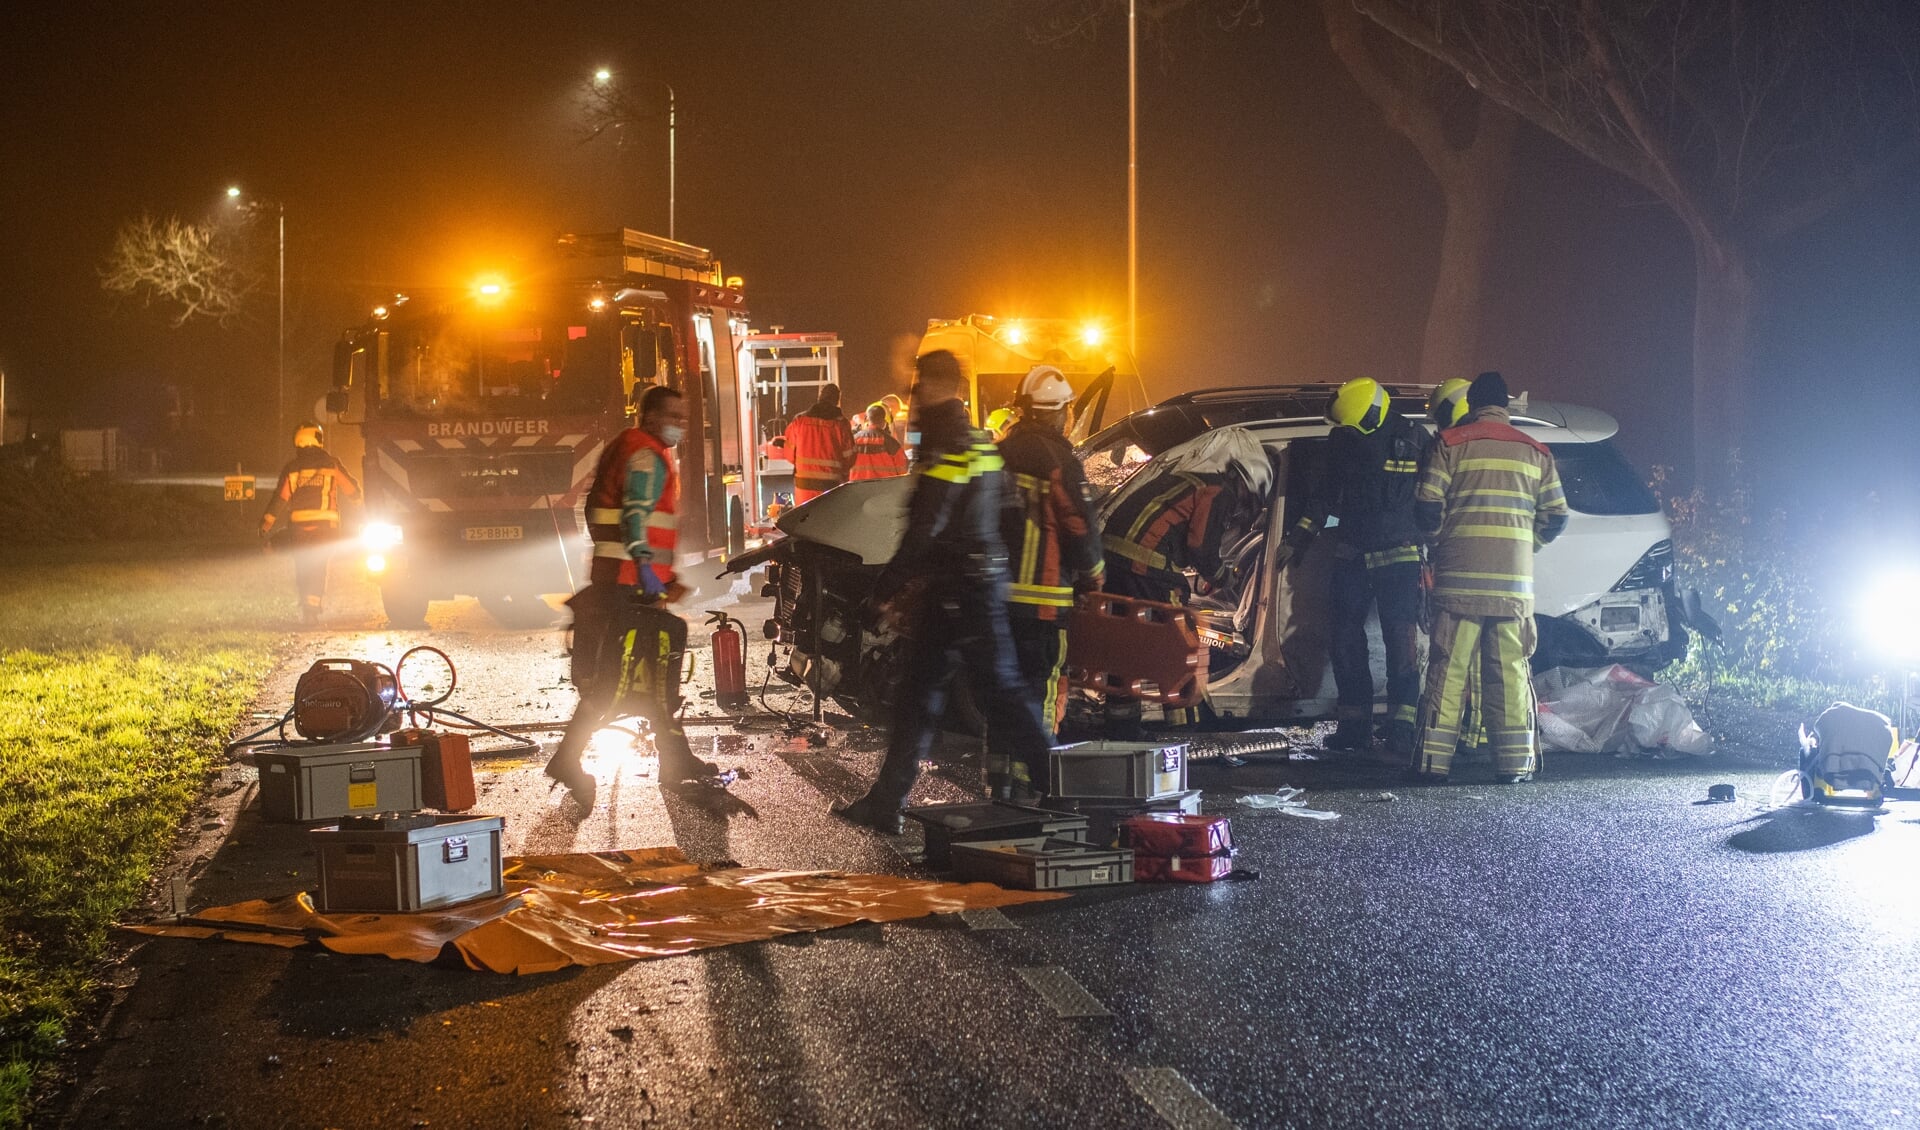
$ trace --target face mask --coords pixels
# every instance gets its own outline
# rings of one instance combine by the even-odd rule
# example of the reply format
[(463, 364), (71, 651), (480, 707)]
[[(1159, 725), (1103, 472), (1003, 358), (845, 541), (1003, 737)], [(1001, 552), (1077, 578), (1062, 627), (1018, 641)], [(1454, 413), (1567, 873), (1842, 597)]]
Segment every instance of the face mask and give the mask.
[(658, 437), (667, 447), (675, 447), (679, 445), (684, 437), (685, 431), (684, 427), (672, 425), (667, 425), (662, 428)]

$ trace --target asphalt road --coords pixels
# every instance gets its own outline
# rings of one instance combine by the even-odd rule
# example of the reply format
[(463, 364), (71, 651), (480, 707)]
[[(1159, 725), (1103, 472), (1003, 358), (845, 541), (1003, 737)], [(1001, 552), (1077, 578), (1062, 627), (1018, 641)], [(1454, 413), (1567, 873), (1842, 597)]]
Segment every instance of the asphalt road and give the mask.
[[(1403, 788), (1384, 766), (1278, 760), (1194, 768), (1210, 812), (1230, 813), (1250, 882), (1130, 888), (994, 913), (843, 930), (650, 962), (514, 978), (376, 959), (210, 942), (146, 939), (121, 968), (116, 1007), (43, 1124), (80, 1127), (943, 1126), (1920, 1126), (1920, 1076), (1906, 1062), (1920, 1035), (1920, 811), (1902, 808), (1876, 818), (1762, 811), (1772, 770), (1726, 758), (1668, 764), (1566, 754), (1532, 786), (1500, 787), (1478, 766), (1447, 787)], [(776, 731), (698, 723), (694, 748), (751, 773), (723, 797), (661, 791), (624, 734), (603, 733), (590, 758), (603, 787), (585, 818), (526, 759), (483, 760), (479, 811), (506, 814), (509, 853), (678, 844), (696, 858), (765, 866), (913, 872), (914, 838), (891, 842), (833, 821), (827, 804), (858, 794), (877, 759), (874, 735), (850, 731), (821, 747)], [(498, 723), (562, 718), (571, 705), (558, 632), (496, 631), (472, 605), (437, 606), (425, 634), (355, 629), (380, 620), (363, 602), (335, 615), (336, 628), (296, 638), (261, 708), (281, 710), (297, 672), (322, 654), (392, 658), (416, 641), (444, 646), (462, 667), (453, 706)], [(299, 890), (314, 878), (303, 830), (259, 821), (250, 767), (224, 772), (179, 859), (193, 908)], [(1241, 794), (1295, 784), (1339, 820), (1319, 822), (1238, 806)], [(980, 767), (959, 758), (926, 780), (926, 800), (964, 799)], [(1741, 790), (1734, 805), (1695, 804), (1719, 780)]]

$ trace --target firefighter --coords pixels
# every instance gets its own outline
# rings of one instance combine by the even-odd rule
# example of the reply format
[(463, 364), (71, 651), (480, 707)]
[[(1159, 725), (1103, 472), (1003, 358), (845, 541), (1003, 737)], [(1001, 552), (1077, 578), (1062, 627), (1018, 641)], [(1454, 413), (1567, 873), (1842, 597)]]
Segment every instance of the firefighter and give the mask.
[(1013, 423), (1014, 409), (1007, 407), (1002, 407), (993, 410), (988, 414), (985, 424), (990, 439), (997, 444), (1003, 440)]
[(785, 452), (794, 465), (794, 494), (796, 503), (804, 503), (847, 480), (854, 454), (854, 440), (851, 426), (841, 410), (841, 392), (837, 385), (827, 384), (813, 406), (793, 418), (783, 434)]
[[(311, 626), (317, 623), (325, 594), (332, 544), (339, 539), (341, 523), (340, 504), (361, 497), (360, 485), (341, 463), (324, 449), (324, 428), (310, 421), (299, 426), (294, 435), (295, 456), (284, 465), (276, 487), (260, 520), (259, 533), (271, 546), (292, 550), (303, 624)], [(286, 528), (276, 536), (275, 531), (281, 510), (286, 510)]]
[(1377, 608), (1387, 672), (1387, 749), (1403, 759), (1412, 753), (1420, 685), (1418, 643), (1421, 594), (1421, 533), (1414, 519), (1414, 494), (1430, 438), (1423, 428), (1392, 410), (1391, 395), (1374, 380), (1362, 378), (1345, 382), (1330, 400), (1325, 419), (1334, 425), (1316, 483), (1309, 488), (1306, 505), (1275, 554), (1279, 569), (1298, 559), (1332, 518), (1333, 565), (1329, 594), (1330, 630), (1329, 657), (1337, 689), (1337, 729), (1324, 743), (1330, 750), (1361, 751), (1371, 746), (1374, 686), (1366, 628), (1369, 614)]
[[(1233, 459), (1212, 470), (1173, 470), (1121, 496), (1106, 515), (1102, 539), (1105, 561), (1104, 591), (1117, 595), (1172, 604), (1186, 603), (1191, 592), (1187, 569), (1206, 581), (1221, 577), (1227, 567), (1222, 555), (1229, 531), (1243, 533), (1264, 499), (1272, 468), (1264, 460), (1254, 468)], [(1116, 734), (1133, 735), (1139, 731), (1140, 701), (1124, 698), (1108, 703), (1109, 724)], [(1196, 707), (1166, 711), (1165, 720), (1171, 725), (1187, 725), (1199, 720)], [(1209, 438), (1226, 436), (1227, 428), (1210, 433)]]
[(879, 403), (887, 410), (890, 429), (895, 438), (908, 447), (913, 446), (906, 440), (909, 427), (910, 413), (906, 402), (897, 394), (889, 393), (882, 397)]
[(1004, 478), (1002, 457), (984, 433), (971, 425), (962, 395), (965, 383), (956, 357), (941, 349), (918, 358), (915, 401), (920, 439), (906, 529), (901, 545), (876, 582), (867, 612), (886, 627), (902, 614), (894, 603), (911, 583), (920, 592), (909, 615), (909, 652), (891, 723), (887, 751), (877, 779), (862, 798), (832, 810), (842, 818), (896, 835), (902, 829), (902, 808), (941, 724), (953, 679), (964, 672), (988, 725), (990, 750), (1024, 766), (1036, 791), (1045, 793), (1050, 749), (1035, 697), (1020, 673), (1008, 624), (1007, 554), (1000, 527)]
[[(1456, 426), (1464, 420), (1468, 411), (1466, 396), (1471, 382), (1462, 378), (1451, 378), (1436, 386), (1429, 399), (1427, 410), (1429, 419), (1438, 433)], [(1486, 740), (1479, 707), (1481, 697), (1479, 669), (1474, 665), (1468, 672), (1459, 749), (1464, 752), (1476, 751)], [(1423, 605), (1428, 603), (1425, 592), (1431, 588), (1431, 571), (1423, 581)], [(1423, 608), (1423, 626), (1431, 630), (1430, 609)]]
[(906, 448), (892, 435), (888, 411), (882, 403), (869, 405), (864, 418), (865, 426), (853, 436), (854, 454), (848, 481), (861, 481), (899, 476), (907, 472)]
[(659, 759), (659, 780), (664, 783), (712, 776), (715, 767), (693, 756), (677, 714), (687, 625), (666, 609), (688, 593), (673, 570), (678, 528), (679, 483), (672, 450), (684, 437), (689, 416), (681, 393), (664, 385), (638, 386), (638, 425), (622, 431), (601, 453), (586, 503), (585, 517), (592, 546), (588, 585), (567, 602), (573, 611), (572, 675), (580, 701), (544, 772), (566, 786), (583, 808), (592, 809), (596, 782), (582, 767), (581, 756), (589, 740), (616, 712), (630, 709), (649, 721)]
[(1010, 489), (1001, 525), (1010, 560), (1010, 624), (1021, 670), (1040, 695), (1042, 722), (1050, 738), (1056, 734), (1065, 712), (1066, 622), (1077, 592), (1098, 590), (1104, 573), (1100, 526), (1081, 462), (1065, 435), (1074, 394), (1068, 381), (1056, 366), (1035, 366), (1022, 381), (1017, 396), (1018, 419), (999, 443)]
[(1536, 642), (1532, 592), (1534, 552), (1560, 535), (1568, 519), (1568, 509), (1551, 452), (1510, 424), (1508, 387), (1499, 373), (1488, 372), (1474, 379), (1467, 393), (1469, 413), (1463, 423), (1441, 433), (1418, 486), (1415, 516), (1433, 538), (1432, 639), (1426, 685), (1420, 708), (1420, 736), (1411, 771), (1420, 779), (1445, 779), (1458, 744), (1470, 671), (1480, 671), (1481, 713), (1500, 779), (1511, 784), (1530, 780), (1536, 768), (1533, 701), (1529, 660)]

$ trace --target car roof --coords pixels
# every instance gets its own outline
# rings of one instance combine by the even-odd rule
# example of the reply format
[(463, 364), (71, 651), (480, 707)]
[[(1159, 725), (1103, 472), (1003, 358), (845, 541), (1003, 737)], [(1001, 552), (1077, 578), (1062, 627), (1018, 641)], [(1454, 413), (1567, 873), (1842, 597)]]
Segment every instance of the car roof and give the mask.
[[(1170, 409), (1191, 408), (1203, 413), (1222, 412), (1239, 417), (1235, 422), (1267, 438), (1323, 434), (1331, 429), (1324, 419), (1326, 402), (1340, 386), (1331, 383), (1224, 387), (1193, 390), (1170, 397), (1134, 416)], [(1619, 423), (1610, 414), (1594, 408), (1555, 401), (1533, 400), (1523, 391), (1511, 406), (1514, 424), (1548, 442), (1595, 443), (1616, 435)], [(1419, 409), (1402, 413), (1411, 418), (1425, 419), (1424, 407), (1434, 385), (1410, 384), (1386, 384), (1390, 397)], [(1102, 430), (1102, 435), (1125, 422), (1131, 415)]]

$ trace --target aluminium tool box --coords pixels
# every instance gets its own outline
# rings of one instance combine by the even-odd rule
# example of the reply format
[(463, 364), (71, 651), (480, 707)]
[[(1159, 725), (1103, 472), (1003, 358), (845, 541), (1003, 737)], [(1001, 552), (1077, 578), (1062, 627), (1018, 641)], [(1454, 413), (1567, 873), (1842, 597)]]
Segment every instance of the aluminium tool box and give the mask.
[(1182, 881), (1207, 883), (1226, 877), (1233, 869), (1233, 844), (1228, 817), (1153, 812), (1130, 815), (1119, 822), (1118, 832), (1120, 845), (1133, 848), (1136, 854), (1135, 877), (1140, 882)]
[(953, 844), (951, 850), (955, 875), (963, 880), (991, 882), (1010, 889), (1051, 890), (1127, 884), (1133, 882), (1134, 852), (1130, 849), (1100, 847), (1073, 840), (1039, 836)]
[(903, 815), (923, 824), (925, 840), (924, 861), (931, 868), (943, 870), (951, 866), (950, 848), (957, 843), (991, 840), (1044, 837), (1085, 842), (1089, 820), (1083, 816), (1002, 802), (989, 801), (926, 806), (906, 809)]
[(1156, 801), (1187, 790), (1188, 745), (1184, 743), (1100, 740), (1072, 743), (1052, 749), (1051, 795), (1065, 798), (1117, 801)]
[(315, 903), (321, 912), (413, 912), (441, 908), (503, 893), (501, 842), (504, 818), (496, 816), (461, 816), (414, 814), (346, 818), (338, 825), (310, 831), (319, 861), (319, 884)]
[(296, 745), (256, 752), (262, 815), (269, 821), (305, 823), (386, 812), (416, 811), (422, 807), (421, 748), (371, 743)]

